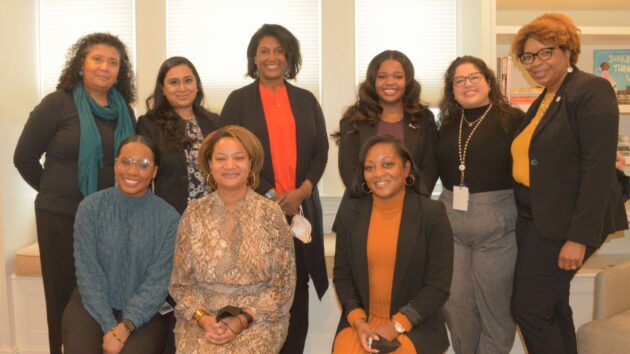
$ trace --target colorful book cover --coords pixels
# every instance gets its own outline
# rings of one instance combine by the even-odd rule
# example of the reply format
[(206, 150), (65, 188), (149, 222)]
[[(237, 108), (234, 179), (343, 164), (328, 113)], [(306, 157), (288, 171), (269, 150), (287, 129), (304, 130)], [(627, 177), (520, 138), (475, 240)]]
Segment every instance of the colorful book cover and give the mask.
[(630, 104), (630, 49), (611, 49), (609, 50), (594, 50), (593, 73), (598, 76), (605, 78), (610, 82), (616, 92), (617, 98), (619, 104)]

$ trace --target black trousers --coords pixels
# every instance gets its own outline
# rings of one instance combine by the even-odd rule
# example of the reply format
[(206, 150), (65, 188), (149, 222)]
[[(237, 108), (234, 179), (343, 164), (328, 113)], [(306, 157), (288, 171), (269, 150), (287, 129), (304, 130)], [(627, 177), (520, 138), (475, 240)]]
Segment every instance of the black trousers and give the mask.
[[(569, 304), (570, 283), (576, 272), (563, 270), (558, 267), (558, 256), (566, 240), (551, 240), (543, 238), (535, 229), (531, 215), (528, 190), (525, 186), (519, 188), (516, 193), (519, 215), (516, 226), (516, 232), (518, 251), (511, 306), (514, 317), (521, 330), (529, 354), (577, 354), (576, 336), (572, 310)], [(592, 255), (596, 248), (587, 247), (584, 262)]]
[[(78, 289), (75, 289), (71, 296), (68, 304), (65, 310), (62, 323), (62, 329), (65, 354), (102, 354), (102, 347), (104, 334), (101, 327), (85, 309), (80, 296)], [(161, 353), (166, 340), (168, 328), (168, 318), (157, 313), (149, 322), (138, 328), (133, 333), (128, 339), (122, 350), (121, 354), (156, 354)], [(120, 321), (122, 316), (121, 311), (113, 310), (114, 316)]]
[(76, 280), (73, 253), (73, 233), (74, 217), (55, 214), (35, 208), (37, 234), (38, 238), (46, 307), (50, 354), (61, 354), (61, 346), (62, 342), (61, 327), (62, 316), (71, 293), (76, 286)]
[(282, 354), (300, 354), (304, 352), (305, 343), (308, 330), (309, 296), (308, 285), (309, 277), (305, 262), (303, 251), (303, 244), (294, 238), (296, 262), (296, 274), (297, 276), (295, 294), (292, 306), (290, 310), (290, 319), (287, 338), (280, 352)]

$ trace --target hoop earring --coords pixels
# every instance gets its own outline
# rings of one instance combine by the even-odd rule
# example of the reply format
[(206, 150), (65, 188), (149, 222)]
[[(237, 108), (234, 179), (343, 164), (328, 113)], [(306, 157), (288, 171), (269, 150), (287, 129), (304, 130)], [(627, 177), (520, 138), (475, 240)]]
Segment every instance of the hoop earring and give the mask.
[(360, 190), (365, 194), (369, 194), (373, 192), (369, 189), (369, 188), (365, 182), (362, 182), (360, 186)]
[[(257, 178), (255, 173), (251, 172), (247, 179), (247, 184), (250, 186), (254, 186), (256, 183), (256, 178)], [(250, 183), (250, 179), (251, 177), (251, 181)]]
[(412, 173), (405, 178), (405, 185), (410, 187), (416, 184), (416, 179), (414, 175)]

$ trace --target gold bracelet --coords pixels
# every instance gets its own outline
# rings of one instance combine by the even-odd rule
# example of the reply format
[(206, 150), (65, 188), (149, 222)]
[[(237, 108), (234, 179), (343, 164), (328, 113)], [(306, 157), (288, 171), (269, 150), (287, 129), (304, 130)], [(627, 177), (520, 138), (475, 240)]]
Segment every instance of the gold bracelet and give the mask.
[(197, 325), (199, 325), (199, 321), (201, 318), (202, 317), (210, 314), (204, 309), (200, 308), (196, 310), (193, 315), (193, 319), (194, 319)]
[(114, 332), (114, 328), (116, 327), (112, 327), (112, 329), (110, 331), (112, 334), (114, 338), (115, 339), (120, 343), (124, 345), (125, 343), (126, 345), (126, 341), (121, 339), (121, 338), (117, 336), (118, 335)]

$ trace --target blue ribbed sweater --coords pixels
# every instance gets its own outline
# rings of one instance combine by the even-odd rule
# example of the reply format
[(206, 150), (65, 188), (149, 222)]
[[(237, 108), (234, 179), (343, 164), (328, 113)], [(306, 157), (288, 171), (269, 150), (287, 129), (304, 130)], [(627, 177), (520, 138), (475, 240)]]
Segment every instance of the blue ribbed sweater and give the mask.
[(112, 309), (122, 310), (124, 318), (130, 319), (138, 328), (146, 323), (155, 315), (166, 298), (172, 266), (172, 257), (179, 215), (170, 205), (149, 191), (140, 197), (128, 197), (115, 186), (89, 195), (80, 203), (76, 216), (74, 228), (74, 253), (78, 288), (85, 308), (100, 325), (105, 333), (117, 324)]

